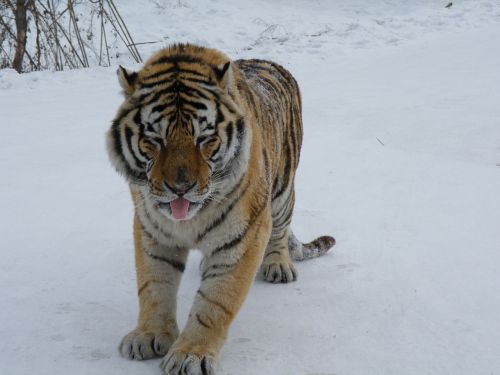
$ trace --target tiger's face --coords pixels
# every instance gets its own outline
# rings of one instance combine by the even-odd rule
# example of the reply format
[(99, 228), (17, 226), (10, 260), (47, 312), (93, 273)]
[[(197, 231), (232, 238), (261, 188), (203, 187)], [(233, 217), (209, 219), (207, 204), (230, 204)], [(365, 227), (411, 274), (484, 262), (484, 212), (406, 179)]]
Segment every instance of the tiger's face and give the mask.
[(224, 190), (245, 144), (245, 126), (237, 105), (229, 94), (231, 81), (230, 62), (211, 66), (199, 65), (195, 62), (167, 61), (163, 63), (149, 61), (139, 73), (127, 71), (120, 67), (117, 73), (126, 97), (108, 133), (108, 151), (115, 167), (131, 182), (140, 186), (140, 192), (151, 201), (162, 214), (173, 220), (189, 220), (207, 204), (222, 198)]
[(161, 212), (178, 220), (185, 220), (191, 218), (199, 210), (209, 197), (213, 189), (213, 173), (215, 161), (220, 150), (221, 141), (218, 135), (213, 135), (209, 141), (202, 143), (186, 129), (186, 125), (177, 127), (168, 135), (162, 139), (157, 139), (145, 137), (139, 141), (139, 148), (148, 158), (146, 169), (146, 176), (147, 184), (143, 185), (143, 192), (149, 195), (155, 202)]

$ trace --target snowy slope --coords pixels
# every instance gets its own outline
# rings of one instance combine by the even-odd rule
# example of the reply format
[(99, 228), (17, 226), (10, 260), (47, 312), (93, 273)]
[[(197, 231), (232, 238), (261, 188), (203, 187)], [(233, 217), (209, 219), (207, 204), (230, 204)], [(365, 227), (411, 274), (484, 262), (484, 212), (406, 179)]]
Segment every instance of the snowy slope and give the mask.
[[(258, 2), (256, 7), (237, 2), (202, 0), (199, 8), (186, 1), (163, 1), (165, 9), (123, 0), (121, 8), (137, 40), (189, 40), (216, 46), (234, 57), (254, 56), (276, 59), (292, 71), (303, 89), (305, 138), (297, 180), (297, 202), (293, 225), (297, 235), (305, 241), (321, 234), (333, 234), (338, 242), (332, 253), (324, 258), (298, 265), (299, 281), (288, 285), (270, 285), (257, 280), (234, 324), (221, 355), (219, 374), (325, 375), (400, 374), (500, 374), (500, 45), (500, 1), (457, 1), (450, 10), (438, 1), (407, 2), (389, 1), (294, 1)], [(126, 185), (110, 167), (104, 148), (104, 134), (121, 99), (113, 68), (95, 68), (70, 72), (18, 75), (10, 71), (0, 71), (0, 110), (2, 122), (0, 157), (0, 222), (2, 257), (0, 264), (0, 374), (160, 374), (159, 361), (133, 362), (121, 359), (116, 348), (121, 336), (134, 326), (137, 308), (131, 232), (132, 209)], [(179, 293), (179, 322), (184, 324), (198, 281), (199, 254), (193, 251)], [(162, 43), (142, 46), (145, 55)], [(142, 12), (148, 23), (135, 17)], [(279, 25), (264, 33), (269, 25)]]

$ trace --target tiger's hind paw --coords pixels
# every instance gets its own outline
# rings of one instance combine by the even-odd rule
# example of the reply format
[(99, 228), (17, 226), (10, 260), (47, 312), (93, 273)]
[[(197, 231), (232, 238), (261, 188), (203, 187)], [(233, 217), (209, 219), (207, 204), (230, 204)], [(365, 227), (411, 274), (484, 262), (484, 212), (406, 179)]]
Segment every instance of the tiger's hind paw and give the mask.
[(264, 263), (261, 268), (263, 277), (265, 281), (273, 283), (287, 283), (292, 282), (297, 280), (298, 273), (295, 267), (291, 261), (280, 261), (276, 262)]

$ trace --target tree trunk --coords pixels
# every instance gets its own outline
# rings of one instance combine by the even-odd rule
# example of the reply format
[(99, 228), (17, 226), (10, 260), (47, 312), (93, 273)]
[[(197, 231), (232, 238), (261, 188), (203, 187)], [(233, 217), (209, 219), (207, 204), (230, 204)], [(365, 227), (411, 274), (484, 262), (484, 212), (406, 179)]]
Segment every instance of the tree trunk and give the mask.
[(27, 37), (27, 0), (16, 0), (16, 10), (15, 14), (17, 34), (16, 41), (16, 49), (14, 58), (13, 63), (13, 68), (20, 73), (22, 72), (23, 59), (25, 52), (26, 43)]

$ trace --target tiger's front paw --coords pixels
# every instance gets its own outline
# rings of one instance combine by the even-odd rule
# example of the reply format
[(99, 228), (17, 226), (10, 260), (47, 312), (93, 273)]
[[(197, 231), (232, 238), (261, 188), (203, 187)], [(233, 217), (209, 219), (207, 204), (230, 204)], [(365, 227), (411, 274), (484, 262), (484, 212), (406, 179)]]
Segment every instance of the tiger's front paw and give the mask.
[(192, 353), (185, 353), (176, 349), (172, 350), (165, 356), (160, 365), (166, 375), (215, 375), (215, 358), (212, 356), (207, 354), (203, 355), (199, 355)]
[(139, 329), (135, 329), (128, 334), (123, 338), (119, 347), (119, 350), (123, 357), (135, 360), (143, 360), (155, 357), (164, 356), (168, 351), (173, 342), (175, 341), (178, 335), (178, 331), (170, 332), (160, 332), (146, 331)]

